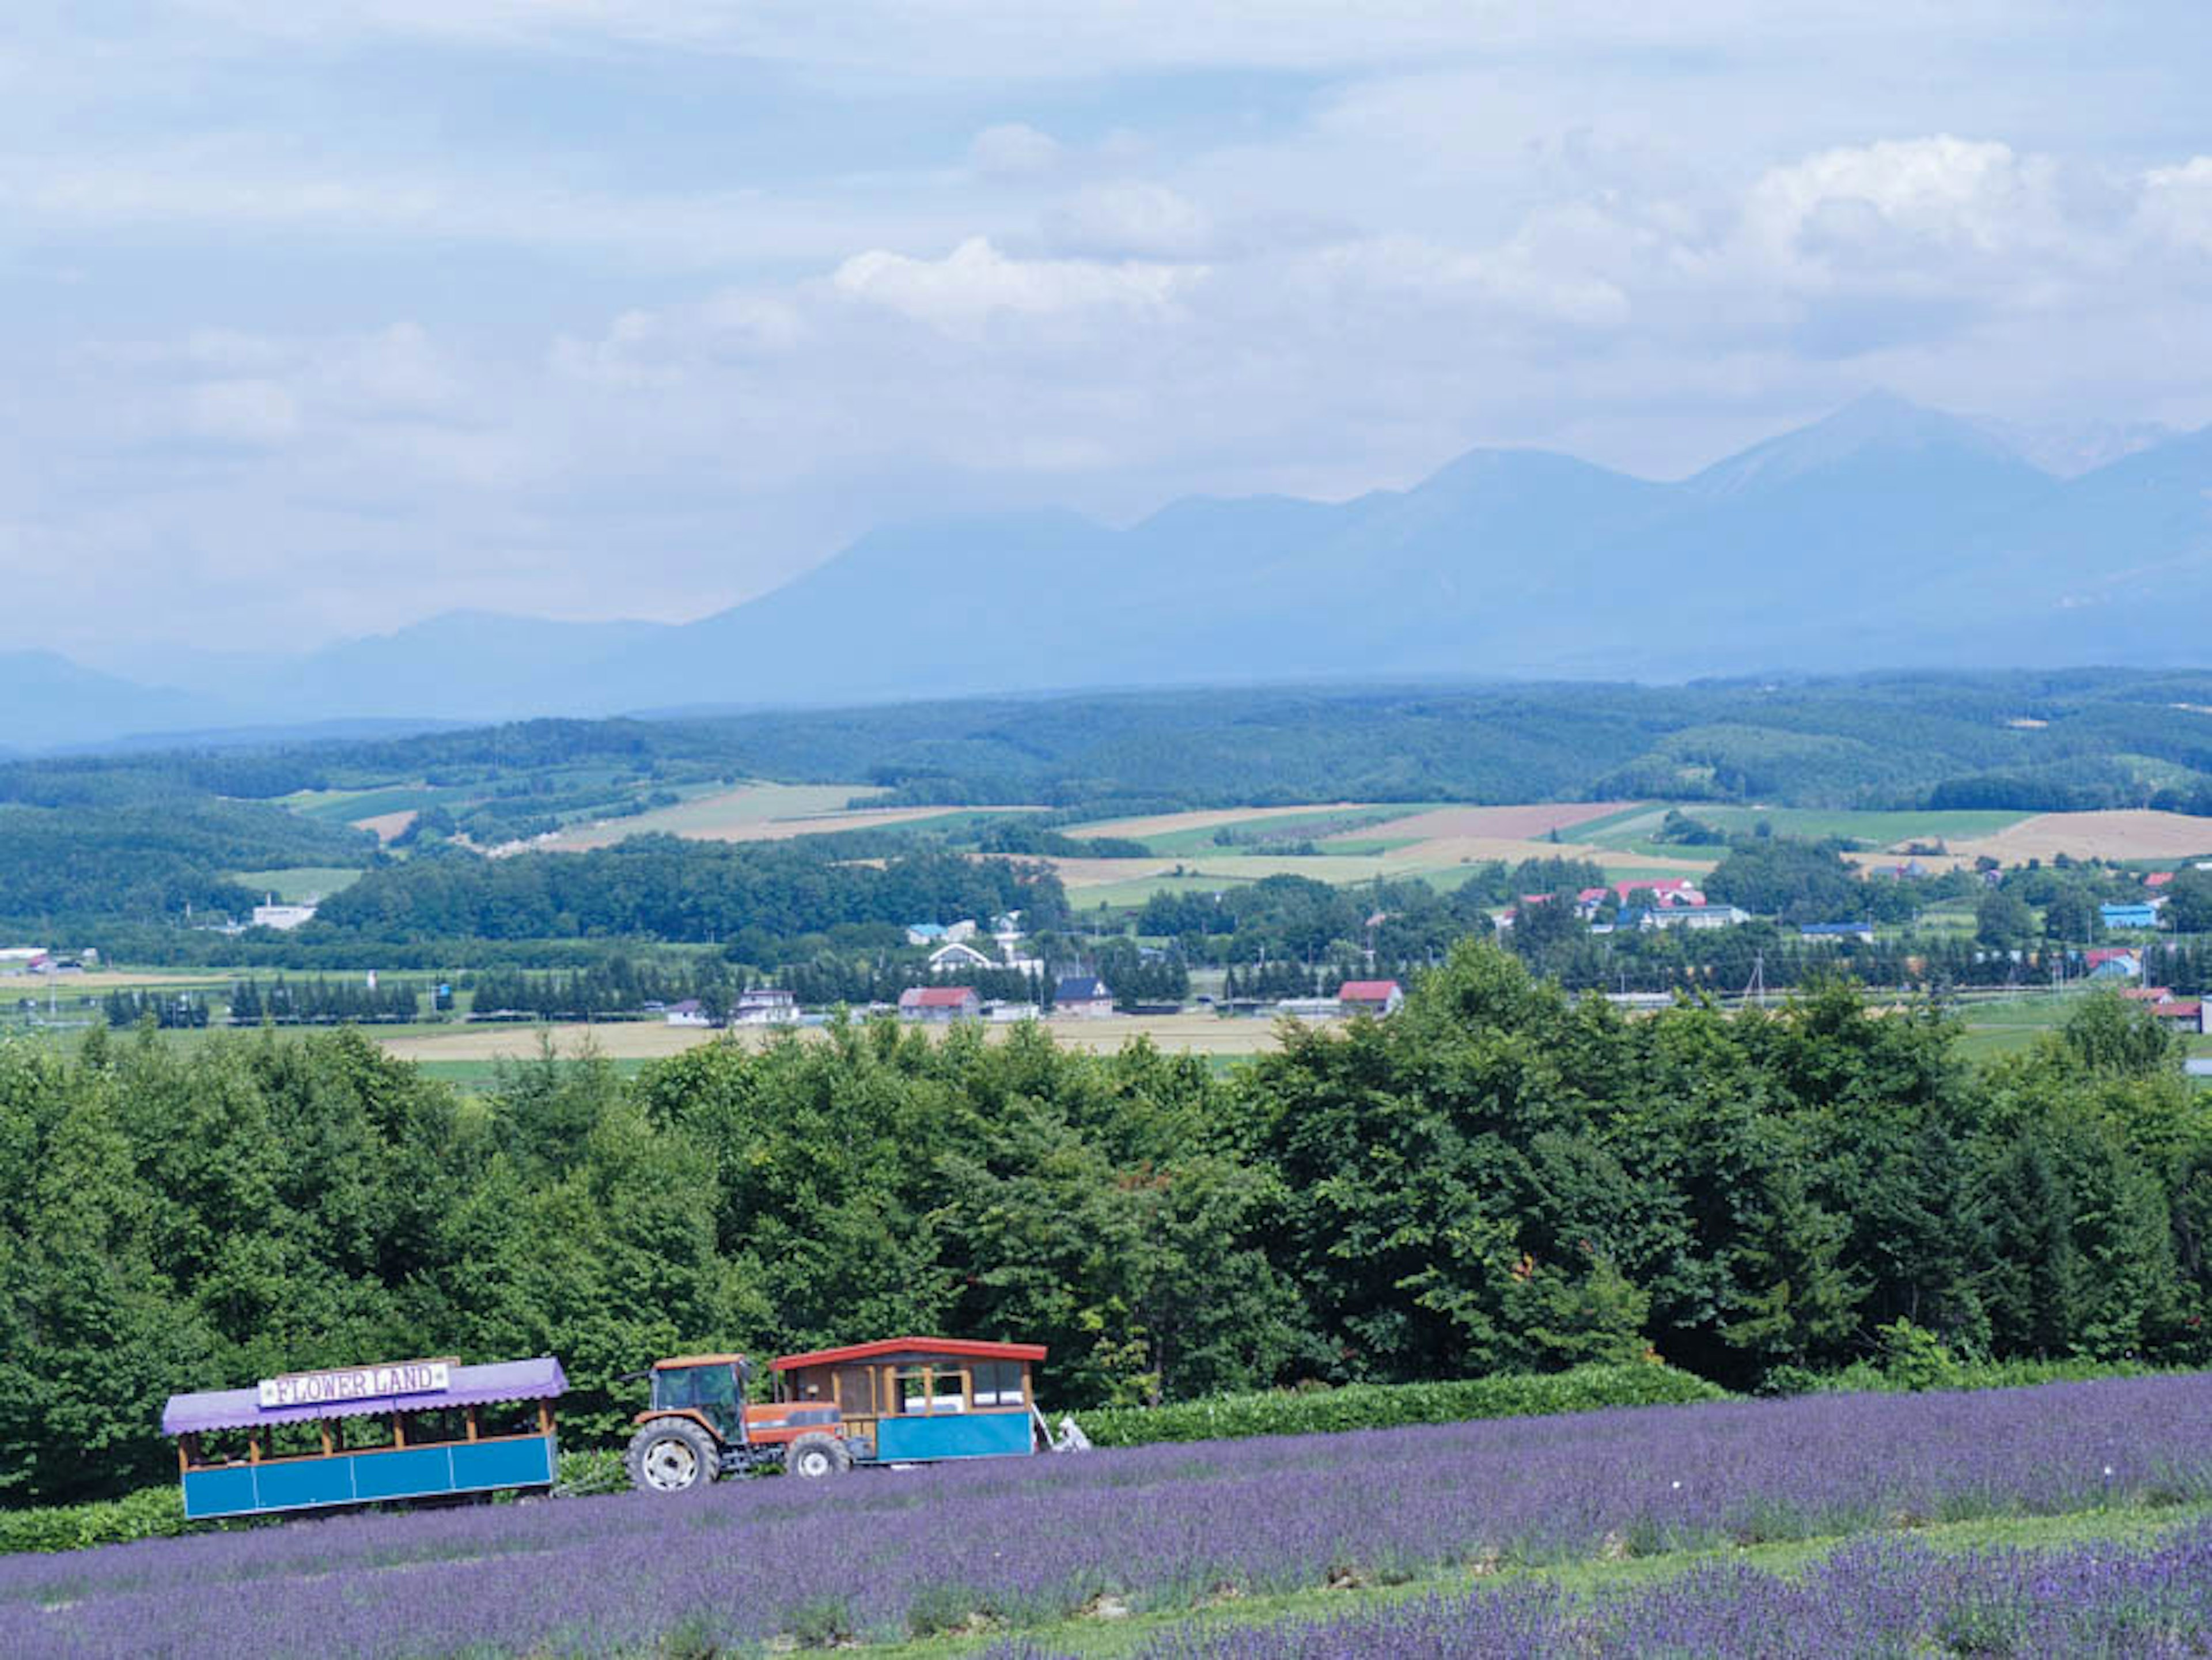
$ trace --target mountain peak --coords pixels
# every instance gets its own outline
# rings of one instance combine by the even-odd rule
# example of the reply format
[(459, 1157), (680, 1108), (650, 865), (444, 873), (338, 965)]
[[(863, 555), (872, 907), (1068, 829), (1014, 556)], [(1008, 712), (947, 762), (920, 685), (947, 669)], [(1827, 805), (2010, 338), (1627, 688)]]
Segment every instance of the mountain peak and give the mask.
[(1687, 482), (1691, 489), (1707, 498), (1759, 492), (1784, 486), (1869, 457), (2026, 474), (2039, 471), (1994, 435), (1966, 420), (1917, 404), (1887, 391), (1867, 392), (1822, 419), (1759, 444), (1711, 466)]

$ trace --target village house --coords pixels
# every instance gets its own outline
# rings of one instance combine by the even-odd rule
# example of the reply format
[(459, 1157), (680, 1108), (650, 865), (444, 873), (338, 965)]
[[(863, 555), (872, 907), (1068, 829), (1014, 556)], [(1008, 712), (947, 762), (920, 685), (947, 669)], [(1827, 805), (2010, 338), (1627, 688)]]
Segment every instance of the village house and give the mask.
[(1091, 975), (1060, 978), (1054, 990), (1054, 1012), (1056, 1015), (1078, 1018), (1101, 1018), (1109, 1017), (1115, 1012), (1114, 995), (1103, 981)]
[(1701, 901), (1696, 904), (1664, 905), (1656, 908), (1634, 907), (1620, 911), (1613, 926), (1619, 931), (1646, 931), (1672, 929), (1705, 930), (1738, 925), (1750, 921), (1749, 914), (1736, 906), (1712, 906)]
[(993, 958), (964, 941), (951, 941), (940, 946), (932, 953), (928, 960), (929, 971), (934, 976), (1001, 966)]
[(1702, 907), (1707, 903), (1706, 896), (1687, 878), (1662, 878), (1621, 880), (1608, 886), (1589, 887), (1578, 891), (1576, 909), (1587, 921), (1608, 898), (1625, 905), (1632, 892), (1642, 891), (1652, 894), (1660, 908)]
[(1809, 941), (1833, 941), (1851, 940), (1871, 945), (1876, 937), (1873, 924), (1869, 921), (1804, 924), (1799, 930), (1801, 939)]
[(932, 1024), (945, 1024), (980, 1018), (981, 1003), (976, 991), (971, 987), (916, 987), (902, 991), (898, 1002), (899, 1017), (904, 1020)]
[(741, 993), (731, 1013), (732, 1024), (747, 1025), (787, 1024), (797, 1021), (799, 1013), (793, 992), (778, 988), (757, 988)]
[(2138, 903), (2100, 903), (2099, 909), (2103, 926), (2109, 929), (2127, 928), (2153, 929), (2158, 927), (2158, 907), (2156, 901)]
[(666, 1006), (664, 1016), (665, 1023), (667, 1026), (705, 1028), (714, 1025), (713, 1019), (699, 999), (687, 999)]
[(2093, 980), (2112, 982), (2137, 979), (2142, 971), (2140, 954), (2130, 947), (2095, 947), (2083, 952), (2083, 961), (2087, 977)]
[(1405, 1001), (1402, 988), (1395, 980), (1346, 981), (1338, 988), (1337, 1001), (1340, 1012), (1346, 1015), (1367, 1014), (1380, 1018), (1395, 1012)]

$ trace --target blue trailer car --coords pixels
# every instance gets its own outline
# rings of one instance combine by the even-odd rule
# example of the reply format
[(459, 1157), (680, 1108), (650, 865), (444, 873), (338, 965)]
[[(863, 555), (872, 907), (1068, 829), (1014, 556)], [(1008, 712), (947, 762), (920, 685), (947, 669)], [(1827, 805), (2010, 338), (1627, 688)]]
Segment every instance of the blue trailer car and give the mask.
[(1038, 1446), (1031, 1368), (1048, 1353), (1042, 1345), (908, 1336), (777, 1358), (771, 1362), (779, 1402), (836, 1406), (852, 1457), (859, 1462), (904, 1463), (1034, 1453)]
[(441, 1359), (288, 1374), (250, 1388), (173, 1395), (163, 1411), (162, 1431), (177, 1438), (185, 1515), (194, 1520), (271, 1514), (389, 1501), (438, 1499), (552, 1486), (558, 1468), (553, 1403), (566, 1389), (559, 1361), (544, 1358), (472, 1366)]

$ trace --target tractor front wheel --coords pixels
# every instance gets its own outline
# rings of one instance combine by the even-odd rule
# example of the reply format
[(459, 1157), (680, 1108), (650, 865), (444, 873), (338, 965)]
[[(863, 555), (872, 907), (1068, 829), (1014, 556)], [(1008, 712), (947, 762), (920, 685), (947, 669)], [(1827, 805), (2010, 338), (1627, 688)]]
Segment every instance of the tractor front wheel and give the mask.
[(720, 1456), (711, 1437), (696, 1425), (683, 1419), (665, 1419), (646, 1424), (633, 1436), (625, 1456), (625, 1468), (634, 1489), (672, 1494), (702, 1489), (715, 1478)]
[(785, 1464), (787, 1473), (805, 1479), (817, 1480), (849, 1470), (853, 1461), (849, 1451), (842, 1441), (829, 1434), (815, 1432), (799, 1436), (790, 1444), (786, 1454)]

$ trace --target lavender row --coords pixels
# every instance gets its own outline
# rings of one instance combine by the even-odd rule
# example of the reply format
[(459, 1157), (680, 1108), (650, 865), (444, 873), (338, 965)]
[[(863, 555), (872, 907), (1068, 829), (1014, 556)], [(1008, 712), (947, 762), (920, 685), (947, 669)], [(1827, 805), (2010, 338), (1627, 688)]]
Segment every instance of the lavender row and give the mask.
[(2212, 1377), (2196, 1375), (1960, 1395), (1851, 1396), (1608, 1412), (1330, 1436), (1176, 1445), (909, 1472), (866, 1472), (820, 1486), (773, 1480), (723, 1486), (687, 1502), (649, 1495), (331, 1520), (0, 1562), (0, 1653), (256, 1655), (309, 1645), (327, 1655), (387, 1657), (486, 1651), (633, 1652), (670, 1638), (742, 1647), (777, 1635), (896, 1637), (983, 1615), (1015, 1623), (1053, 1619), (1109, 1596), (1137, 1608), (1187, 1608), (1224, 1593), (1290, 1590), (1348, 1574), (1387, 1580), (1449, 1565), (1519, 1562), (1832, 1533), (1893, 1523), (2212, 1499)]
[[(1845, 1547), (1791, 1578), (1734, 1565), (1698, 1568), (1650, 1589), (1578, 1596), (1534, 1584), (1455, 1596), (1430, 1596), (1322, 1620), (1194, 1627), (1163, 1636), (1139, 1651), (1133, 1660), (1539, 1660), (1562, 1654), (1595, 1657), (1691, 1655), (1728, 1660), (1827, 1660), (1827, 1657), (1919, 1657), (1926, 1655), (2172, 1657), (2212, 1654), (2212, 1528), (2199, 1523), (2155, 1546), (2086, 1545), (2059, 1551), (1944, 1554), (1903, 1539), (1873, 1540)], [(1014, 1642), (992, 1647), (978, 1660), (1076, 1660), (1035, 1643)]]

